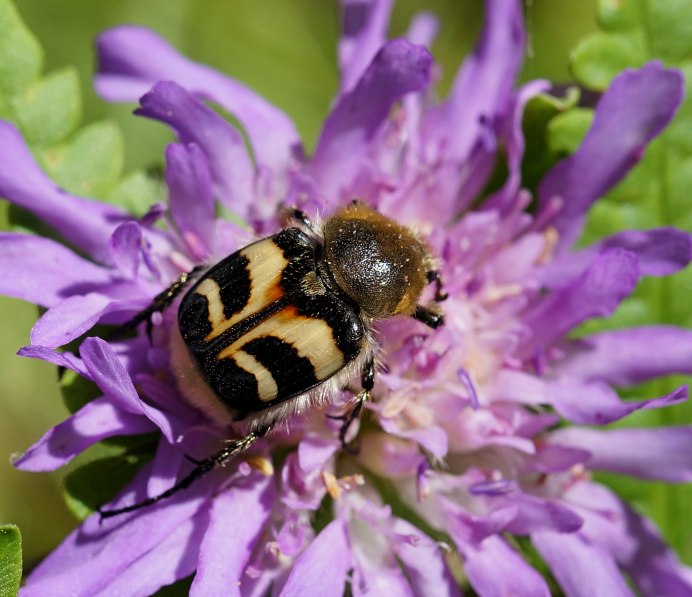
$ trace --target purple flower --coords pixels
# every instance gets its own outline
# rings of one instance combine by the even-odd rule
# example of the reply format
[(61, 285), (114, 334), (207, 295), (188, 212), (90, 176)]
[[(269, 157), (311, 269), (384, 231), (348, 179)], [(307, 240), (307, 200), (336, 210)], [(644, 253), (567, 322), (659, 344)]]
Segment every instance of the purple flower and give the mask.
[[(446, 101), (432, 104), (433, 62), (428, 51), (438, 24), (427, 14), (414, 19), (406, 39), (386, 40), (389, 1), (343, 1), (344, 33), (338, 48), (342, 83), (312, 156), (305, 156), (291, 119), (240, 83), (184, 58), (151, 31), (125, 26), (104, 33), (99, 40), (98, 92), (109, 101), (140, 101), (137, 114), (169, 124), (178, 138), (165, 151), (169, 202), (138, 220), (115, 207), (65, 193), (42, 174), (13, 125), (0, 122), (0, 195), (39, 216), (82, 255), (50, 239), (13, 233), (0, 234), (0, 291), (46, 307), (20, 354), (53, 362), (93, 382), (102, 394), (50, 431), (14, 462), (20, 470), (53, 471), (98, 441), (115, 436), (157, 433), (157, 452), (109, 506), (114, 509), (163, 492), (193, 468), (185, 456), (204, 458), (216, 450), (229, 434), (182, 397), (182, 373), (170, 364), (169, 341), (176, 317), (174, 307), (155, 318), (151, 341), (143, 330), (129, 340), (82, 339), (78, 353), (59, 349), (99, 324), (122, 324), (143, 308), (180, 273), (226, 255), (281, 226), (281, 207), (296, 206), (315, 218), (358, 197), (425, 236), (439, 263), (449, 298), (444, 304), (446, 324), (434, 333), (412, 319), (396, 318), (377, 326), (382, 363), (355, 457), (341, 450), (337, 424), (324, 416), (341, 412), (352, 395), (341, 391), (326, 410), (298, 416), (227, 465), (159, 504), (103, 521), (93, 514), (29, 575), (22, 595), (144, 595), (194, 573), (191, 594), (284, 595), (341, 595), (348, 583), (353, 595), (459, 595), (459, 572), (480, 595), (549, 595), (548, 585), (508, 537), (527, 536), (567, 595), (631, 594), (627, 578), (644, 594), (692, 593), (692, 576), (650, 523), (590, 476), (599, 469), (678, 483), (692, 480), (692, 428), (597, 429), (638, 409), (661, 408), (687, 399), (686, 388), (641, 402), (623, 402), (614, 390), (670, 373), (692, 373), (692, 333), (675, 327), (649, 326), (568, 339), (569, 333), (586, 320), (610, 315), (643, 276), (669, 275), (692, 259), (691, 237), (673, 228), (624, 232), (581, 250), (571, 248), (590, 206), (625, 175), (672, 117), (682, 98), (682, 75), (655, 62), (619, 75), (598, 103), (593, 124), (580, 149), (545, 175), (533, 211), (519, 176), (524, 147), (521, 120), (526, 102), (550, 87), (542, 80), (514, 88), (526, 41), (519, 0), (488, 0), (483, 36), (460, 69)], [(509, 174), (500, 190), (482, 196), (503, 145)], [(244, 126), (252, 158), (240, 133), (202, 100), (222, 105)], [(215, 217), (216, 201), (247, 223), (246, 227)]]

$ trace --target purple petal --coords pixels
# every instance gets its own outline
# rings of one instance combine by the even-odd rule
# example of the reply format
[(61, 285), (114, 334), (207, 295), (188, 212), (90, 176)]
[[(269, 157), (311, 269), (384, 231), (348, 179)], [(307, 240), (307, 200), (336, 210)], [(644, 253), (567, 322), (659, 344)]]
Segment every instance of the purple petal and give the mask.
[[(196, 482), (193, 486), (166, 500), (165, 504), (153, 506), (100, 523), (98, 514), (93, 515), (72, 533), (31, 572), (24, 588), (24, 596), (29, 597), (51, 595), (93, 595), (105, 589), (131, 566), (148, 553), (156, 554), (157, 549), (183, 525), (195, 515), (209, 498), (209, 494), (218, 487), (218, 481), (213, 474)], [(149, 470), (146, 466), (129, 486), (129, 490), (137, 495), (143, 495)], [(188, 545), (193, 554), (197, 549)]]
[(293, 124), (285, 114), (243, 85), (206, 66), (188, 60), (152, 31), (139, 27), (125, 26), (106, 31), (97, 39), (97, 49), (99, 53), (99, 72), (94, 83), (98, 92), (104, 98), (115, 101), (136, 101), (158, 81), (166, 80), (175, 81), (200, 97), (216, 102), (238, 118), (247, 132), (253, 151), (259, 165), (277, 173), (283, 173), (293, 159), (293, 155), (300, 147), (299, 137)]
[(162, 121), (174, 128), (180, 141), (185, 144), (195, 143), (206, 156), (217, 196), (226, 206), (242, 217), (246, 216), (254, 198), (254, 185), (255, 171), (246, 150), (242, 136), (229, 123), (186, 90), (173, 82), (159, 82), (149, 92), (140, 99), (141, 107), (135, 111), (136, 114)]
[(506, 526), (507, 531), (514, 534), (523, 535), (540, 531), (556, 531), (560, 533), (573, 533), (582, 527), (584, 521), (580, 516), (567, 506), (559, 502), (525, 494), (517, 494), (507, 497), (507, 502), (516, 505), (518, 508), (516, 517)]
[(440, 24), (438, 19), (433, 13), (424, 11), (414, 15), (407, 32), (406, 37), (410, 42), (430, 48), (438, 34)]
[(669, 123), (682, 99), (683, 93), (683, 78), (679, 71), (663, 68), (659, 62), (652, 62), (637, 70), (628, 69), (616, 77), (597, 105), (593, 124), (577, 152), (554, 167), (545, 177), (539, 188), (539, 205), (544, 210), (555, 196), (561, 199), (563, 208), (551, 223), (559, 232), (562, 246), (567, 248), (575, 241), (581, 229), (584, 217), (592, 203), (614, 186), (641, 158), (647, 145)]
[(378, 53), (354, 89), (342, 97), (326, 120), (317, 145), (310, 170), (324, 196), (334, 198), (340, 189), (352, 182), (362, 162), (368, 143), (385, 121), (394, 102), (406, 94), (424, 88), (429, 81), (432, 59), (428, 51), (420, 46), (415, 46), (404, 40), (395, 40), (384, 46)]
[(281, 597), (299, 597), (305, 595), (314, 594), (315, 589), (319, 587), (319, 593), (325, 595), (342, 595), (346, 584), (347, 574), (352, 565), (352, 558), (346, 534), (345, 523), (340, 519), (336, 519), (327, 525), (296, 560), (281, 593)]
[(46, 307), (51, 307), (73, 294), (83, 294), (91, 290), (108, 284), (112, 281), (108, 271), (78, 256), (67, 248), (60, 244), (48, 239), (34, 236), (5, 232), (0, 234), (0, 294), (22, 299)]
[(549, 532), (542, 532), (532, 535), (532, 542), (548, 565), (568, 597), (591, 597), (595, 594), (606, 595), (610, 597), (634, 596), (612, 558), (601, 546), (593, 544), (579, 534), (560, 534)]
[(223, 595), (240, 595), (240, 588), (245, 568), (256, 545), (271, 511), (274, 494), (272, 479), (258, 473), (216, 496), (211, 505), (209, 527), (201, 544), (197, 572), (190, 591), (190, 596)]
[(549, 596), (550, 592), (544, 580), (537, 571), (530, 566), (502, 539), (494, 535), (486, 538), (481, 544), (474, 546), (462, 543), (457, 545), (464, 559), (464, 570), (472, 586), (479, 595), (496, 596), (512, 595), (518, 597), (532, 597)]
[(15, 467), (22, 470), (37, 472), (54, 470), (62, 466), (84, 450), (105, 438), (117, 435), (131, 435), (150, 432), (156, 428), (145, 418), (124, 412), (112, 404), (105, 396), (90, 402), (66, 420), (50, 430), (35, 444), (12, 463)]
[(139, 225), (135, 222), (126, 222), (116, 228), (111, 237), (109, 244), (109, 248), (111, 256), (111, 261), (122, 273), (128, 279), (135, 279), (142, 259), (142, 231)]
[(486, 14), (484, 28), (480, 39), (472, 55), (467, 58), (456, 76), (448, 101), (431, 112), (427, 125), (429, 138), (434, 139), (443, 157), (454, 162), (464, 162), (483, 136), (486, 123), (494, 123), (498, 116), (506, 112), (510, 97), (510, 93), (520, 68), (524, 54), (525, 36), (521, 2), (517, 0), (489, 0), (486, 4)]
[(446, 520), (446, 531), (450, 533), (457, 545), (477, 545), (493, 535), (502, 532), (518, 513), (518, 507), (514, 504), (510, 504), (505, 507), (497, 508), (486, 515), (475, 516), (471, 514), (458, 504), (446, 498), (439, 497), (440, 508)]
[(672, 427), (641, 429), (619, 429), (604, 431), (574, 427), (557, 430), (548, 436), (551, 443), (587, 450), (593, 455), (586, 465), (591, 469), (610, 471), (647, 479), (658, 479), (671, 482), (692, 482), (692, 427), (680, 426)]
[(556, 290), (526, 314), (525, 323), (534, 331), (529, 345), (538, 351), (547, 348), (576, 326), (588, 319), (610, 315), (625, 297), (631, 293), (639, 277), (638, 265), (636, 256), (622, 249), (611, 249), (599, 255), (583, 274), (567, 286)]
[(505, 140), (505, 149), (507, 153), (507, 162), (509, 173), (506, 182), (498, 192), (488, 199), (484, 206), (486, 208), (495, 208), (504, 213), (512, 206), (521, 188), (521, 167), (524, 154), (525, 144), (522, 125), (525, 106), (533, 97), (548, 90), (551, 84), (547, 81), (537, 80), (525, 85), (513, 95), (512, 102), (503, 126), (505, 130), (500, 133)]
[(542, 443), (537, 448), (536, 453), (526, 465), (526, 470), (541, 473), (551, 473), (567, 471), (575, 465), (587, 462), (591, 456), (589, 452), (585, 450), (565, 447), (557, 444), (548, 444)]
[(681, 595), (692, 594), (692, 569), (681, 564), (675, 551), (666, 545), (652, 522), (640, 516), (630, 508), (623, 504), (628, 532), (635, 540), (636, 549), (628, 561), (621, 563), (643, 595)]
[(64, 345), (85, 333), (97, 323), (112, 304), (112, 299), (98, 293), (90, 293), (83, 296), (72, 296), (53, 306), (37, 321), (31, 332), (31, 340), (32, 344), (53, 348)]
[(53, 364), (59, 367), (63, 367), (74, 371), (83, 377), (90, 379), (90, 376), (81, 359), (69, 352), (60, 352), (41, 346), (30, 345), (21, 348), (16, 354), (19, 356), (39, 359)]
[(688, 394), (686, 385), (669, 394), (654, 399), (629, 402), (622, 402), (618, 395), (608, 384), (601, 382), (592, 382), (584, 384), (556, 383), (551, 385), (552, 395), (551, 404), (561, 416), (575, 423), (604, 425), (619, 420), (640, 409), (650, 409), (667, 407), (687, 400)]
[(194, 573), (198, 556), (198, 547), (204, 538), (208, 515), (202, 513), (177, 525), (171, 534), (152, 550), (142, 555), (105, 587), (103, 591), (98, 593), (98, 597), (109, 597), (115, 595), (153, 595), (162, 587), (187, 577)]
[(433, 595), (441, 597), (454, 597), (462, 595), (460, 589), (451, 574), (443, 553), (443, 547), (429, 538), (415, 527), (401, 519), (396, 519), (394, 526), (394, 532), (413, 540), (405, 541), (392, 541), (392, 547), (405, 572), (410, 584), (413, 595)]
[[(202, 260), (208, 256), (214, 246), (214, 207), (211, 175), (208, 162), (203, 152), (197, 144), (193, 143), (188, 145), (170, 144), (166, 150), (166, 181), (169, 191), (170, 214), (196, 259)], [(194, 251), (198, 246), (202, 249), (198, 254)]]
[(692, 256), (692, 242), (689, 234), (673, 228), (664, 227), (650, 230), (629, 230), (610, 237), (583, 250), (564, 254), (553, 260), (540, 271), (542, 281), (550, 287), (561, 286), (583, 273), (598, 253), (611, 248), (623, 248), (637, 256), (641, 276), (664, 276), (677, 272), (688, 264)]
[(376, 54), (387, 40), (387, 31), (392, 4), (392, 0), (342, 0), (342, 33), (338, 46), (339, 62), (341, 73), (341, 93), (349, 93), (364, 73)]
[(675, 552), (663, 540), (652, 522), (640, 516), (605, 487), (589, 482), (582, 482), (572, 487), (565, 497), (584, 514), (585, 520), (583, 535), (606, 548), (620, 565), (628, 574), (643, 595), (681, 595), (692, 594), (692, 569), (681, 564)]
[(677, 373), (682, 374), (692, 374), (692, 331), (671, 326), (648, 326), (644, 327), (610, 331), (583, 338), (573, 344), (573, 349), (567, 358), (556, 367), (555, 376), (580, 378), (586, 380), (604, 380), (617, 386), (624, 387), (630, 386), (665, 375)]
[(155, 496), (160, 494), (172, 487), (178, 481), (181, 465), (185, 460), (185, 453), (181, 448), (179, 444), (170, 444), (164, 435), (160, 435), (154, 459), (152, 462), (151, 471), (147, 484), (147, 496)]
[[(103, 339), (96, 337), (89, 337), (83, 341), (80, 347), (80, 354), (88, 371), (94, 381), (104, 393), (116, 404), (125, 411), (135, 414), (143, 415), (157, 426), (171, 444), (175, 443), (178, 435), (173, 429), (176, 422), (171, 415), (166, 415), (157, 409), (148, 405), (141, 400), (128, 373), (111, 348)], [(178, 427), (185, 427), (179, 423)]]
[(42, 172), (16, 128), (8, 122), (0, 121), (0, 147), (2, 151), (3, 159), (0, 163), (0, 197), (4, 197), (12, 203), (33, 213), (58, 232), (63, 238), (103, 263), (111, 263), (107, 240), (117, 225), (129, 218), (127, 214), (119, 209), (108, 204), (71, 195), (62, 190)]

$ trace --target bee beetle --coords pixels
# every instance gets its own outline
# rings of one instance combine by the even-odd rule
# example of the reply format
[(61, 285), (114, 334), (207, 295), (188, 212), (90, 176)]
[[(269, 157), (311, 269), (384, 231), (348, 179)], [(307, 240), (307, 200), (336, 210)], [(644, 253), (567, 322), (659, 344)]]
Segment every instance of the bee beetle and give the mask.
[[(190, 474), (166, 492), (133, 505), (100, 513), (104, 518), (143, 507), (171, 495), (191, 484), (194, 480), (244, 450), (290, 416), (324, 404), (330, 396), (360, 372), (362, 389), (356, 396), (352, 410), (344, 416), (339, 436), (344, 446), (348, 427), (358, 416), (374, 385), (376, 344), (373, 338), (373, 323), (398, 315), (411, 316), (433, 328), (443, 325), (443, 316), (437, 303), (446, 298), (428, 246), (411, 231), (363, 203), (355, 201), (335, 213), (318, 229), (303, 213), (295, 209), (290, 212), (298, 226), (289, 227), (272, 236), (259, 240), (228, 256), (205, 271), (184, 274), (148, 308), (122, 327), (130, 330), (164, 308), (193, 281), (178, 307), (178, 326), (171, 338), (171, 366), (178, 376), (178, 385), (184, 396), (217, 423), (241, 431), (242, 439), (229, 441), (222, 450), (197, 464)], [(418, 304), (424, 288), (433, 281), (436, 285), (435, 303), (429, 307)]]

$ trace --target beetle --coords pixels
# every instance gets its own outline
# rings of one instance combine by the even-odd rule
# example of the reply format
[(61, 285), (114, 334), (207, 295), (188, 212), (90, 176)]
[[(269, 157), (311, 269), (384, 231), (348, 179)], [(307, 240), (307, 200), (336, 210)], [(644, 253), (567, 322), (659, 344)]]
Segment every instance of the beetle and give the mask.
[[(411, 230), (356, 200), (339, 210), (318, 228), (304, 213), (294, 208), (290, 214), (296, 225), (244, 247), (204, 271), (199, 268), (175, 281), (170, 288), (156, 297), (151, 306), (121, 328), (121, 333), (151, 320), (153, 313), (164, 309), (193, 282), (178, 306), (178, 324), (171, 337), (171, 364), (182, 394), (218, 424), (240, 430), (242, 438), (229, 441), (222, 450), (200, 462), (185, 478), (161, 494), (120, 509), (99, 512), (103, 518), (138, 509), (178, 492), (206, 473), (245, 450), (283, 420), (326, 403), (332, 394), (361, 372), (361, 389), (350, 412), (344, 415), (339, 437), (344, 447), (349, 426), (358, 417), (374, 386), (376, 345), (373, 335), (373, 323), (398, 315), (411, 316), (435, 329), (445, 321), (438, 305), (446, 296), (428, 246)], [(424, 287), (435, 282), (435, 301), (429, 306), (419, 304)]]

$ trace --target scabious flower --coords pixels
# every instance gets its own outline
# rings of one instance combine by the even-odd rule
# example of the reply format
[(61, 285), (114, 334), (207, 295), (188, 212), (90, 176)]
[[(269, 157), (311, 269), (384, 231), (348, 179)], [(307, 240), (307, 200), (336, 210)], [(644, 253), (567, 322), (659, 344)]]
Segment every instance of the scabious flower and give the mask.
[[(569, 339), (570, 331), (591, 318), (609, 316), (643, 276), (666, 276), (684, 267), (692, 256), (690, 236), (672, 228), (623, 232), (577, 251), (572, 248), (590, 206), (625, 175), (674, 114), (682, 95), (682, 76), (654, 62), (620, 74), (598, 102), (592, 126), (578, 151), (547, 172), (534, 199), (521, 187), (520, 170), (524, 148), (521, 119), (527, 101), (550, 88), (544, 80), (514, 87), (526, 43), (519, 0), (487, 0), (483, 36), (456, 76), (447, 100), (432, 101), (433, 61), (428, 51), (438, 24), (426, 13), (415, 18), (405, 39), (386, 40), (389, 1), (343, 1), (344, 28), (338, 51), (342, 82), (312, 156), (305, 156), (291, 119), (238, 82), (183, 57), (151, 31), (134, 27), (115, 28), (100, 36), (96, 91), (110, 101), (140, 101), (136, 114), (168, 124), (178, 139), (166, 149), (167, 202), (138, 220), (118, 208), (61, 191), (40, 171), (13, 125), (0, 123), (0, 195), (45, 220), (70, 246), (23, 233), (0, 235), (0, 291), (47, 308), (20, 353), (70, 369), (97, 385), (101, 394), (54, 428), (14, 462), (27, 471), (56, 470), (97, 441), (116, 436), (158, 433), (157, 451), (108, 507), (118, 508), (164, 491), (192, 469), (186, 455), (204, 459), (229, 436), (181, 397), (168, 349), (175, 307), (154, 318), (151, 339), (140, 329), (135, 337), (115, 341), (88, 334), (96, 323), (120, 324), (142, 309), (180, 273), (220, 258), (281, 226), (280, 208), (293, 205), (316, 217), (358, 198), (423, 234), (437, 258), (449, 297), (444, 306), (446, 325), (434, 332), (407, 318), (389, 320), (377, 328), (383, 366), (359, 430), (357, 455), (341, 451), (337, 424), (325, 415), (341, 412), (352, 394), (343, 391), (326, 410), (297, 416), (237, 459), (159, 504), (100, 522), (92, 515), (28, 576), (22, 595), (144, 595), (193, 574), (192, 595), (342, 595), (348, 584), (353, 595), (457, 595), (466, 581), (481, 595), (549, 595), (549, 584), (517, 549), (527, 537), (566, 595), (632, 595), (627, 579), (644, 594), (691, 594), (692, 577), (652, 524), (590, 476), (597, 469), (677, 483), (692, 480), (692, 427), (597, 429), (639, 409), (662, 408), (686, 399), (686, 389), (640, 402), (623, 402), (615, 391), (667, 373), (692, 371), (692, 333), (674, 327), (646, 326)], [(505, 183), (490, 195), (482, 193), (499, 159), (507, 161)], [(242, 134), (203, 101), (215, 103), (234, 115), (247, 136)], [(230, 220), (215, 217), (219, 205), (236, 215)], [(76, 352), (57, 349), (85, 336)]]

